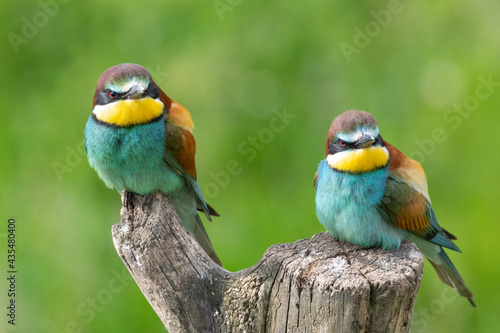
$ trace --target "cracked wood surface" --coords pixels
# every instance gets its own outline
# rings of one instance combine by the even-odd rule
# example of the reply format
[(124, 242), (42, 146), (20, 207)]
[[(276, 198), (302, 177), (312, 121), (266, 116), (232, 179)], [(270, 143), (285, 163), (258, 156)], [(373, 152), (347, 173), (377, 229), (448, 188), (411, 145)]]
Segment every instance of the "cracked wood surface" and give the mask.
[(114, 243), (117, 251), (143, 293), (169, 332), (274, 332), (406, 332), (410, 330), (413, 309), (423, 272), (423, 257), (412, 243), (406, 242), (397, 250), (365, 249), (348, 243), (336, 242), (327, 232), (314, 235), (311, 240), (303, 239), (291, 244), (277, 244), (270, 247), (256, 265), (241, 271), (231, 273), (214, 263), (181, 224), (175, 210), (162, 194), (143, 196), (125, 192), (121, 214), (121, 223), (112, 227)]

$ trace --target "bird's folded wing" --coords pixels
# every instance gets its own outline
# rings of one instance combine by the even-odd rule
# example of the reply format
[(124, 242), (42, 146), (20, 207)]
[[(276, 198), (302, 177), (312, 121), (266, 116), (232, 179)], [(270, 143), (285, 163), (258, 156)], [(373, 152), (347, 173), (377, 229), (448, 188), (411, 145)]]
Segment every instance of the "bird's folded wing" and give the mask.
[(190, 131), (183, 129), (182, 137), (182, 141), (180, 146), (177, 152), (177, 156), (176, 157), (180, 165), (192, 178), (196, 179), (196, 167), (195, 163), (196, 143), (194, 137)]
[(459, 251), (458, 247), (451, 241), (447, 233), (440, 227), (436, 216), (432, 208), (428, 195), (425, 174), (419, 163), (410, 159), (390, 144), (385, 143), (389, 151), (391, 160), (389, 168), (389, 174), (384, 195), (380, 204), (378, 210), (385, 220), (399, 228), (431, 242), (454, 250)]
[(207, 219), (211, 221), (210, 214), (212, 212), (217, 213), (212, 209), (211, 210), (205, 201), (198, 183), (191, 175), (184, 170), (176, 159), (169, 151), (165, 151), (164, 156), (167, 163), (185, 180), (187, 185), (192, 192), (195, 196), (197, 207), (200, 210), (204, 212), (207, 217)]
[(194, 156), (196, 151), (196, 145), (194, 137), (190, 131), (183, 129), (182, 132), (182, 141), (175, 153), (167, 149), (164, 154), (164, 158), (179, 175), (185, 179), (186, 183), (195, 196), (197, 209), (205, 213), (208, 220), (211, 221), (210, 215), (219, 216), (219, 214), (211, 207), (205, 201), (198, 183), (196, 180), (196, 169)]

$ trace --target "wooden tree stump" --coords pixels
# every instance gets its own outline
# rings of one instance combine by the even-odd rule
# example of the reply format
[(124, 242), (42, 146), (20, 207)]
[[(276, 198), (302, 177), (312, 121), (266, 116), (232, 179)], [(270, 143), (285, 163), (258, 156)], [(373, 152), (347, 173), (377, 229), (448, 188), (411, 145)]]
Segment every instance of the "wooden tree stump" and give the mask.
[(277, 244), (270, 247), (259, 262), (252, 267), (232, 273), (215, 264), (182, 225), (175, 210), (163, 194), (144, 196), (124, 192), (120, 224), (112, 227), (114, 243), (117, 251), (143, 293), (169, 332), (274, 332), (406, 332), (410, 330), (413, 309), (423, 272), (423, 257), (413, 243), (405, 242), (398, 250), (364, 249), (354, 245), (335, 241), (328, 233), (321, 233), (313, 236), (311, 240), (303, 239), (291, 244)]

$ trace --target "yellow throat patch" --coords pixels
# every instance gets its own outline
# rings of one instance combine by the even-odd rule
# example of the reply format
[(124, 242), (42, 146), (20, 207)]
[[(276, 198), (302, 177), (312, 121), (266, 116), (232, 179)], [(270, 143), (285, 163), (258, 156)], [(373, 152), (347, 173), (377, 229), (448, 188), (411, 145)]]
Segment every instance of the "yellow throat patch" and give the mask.
[(93, 113), (97, 119), (108, 124), (110, 124), (125, 127), (147, 123), (152, 120), (160, 116), (163, 112), (164, 105), (161, 101), (153, 99), (149, 97), (145, 97), (140, 99), (121, 100), (104, 105), (96, 105), (93, 110)]
[(336, 170), (348, 172), (357, 173), (369, 172), (385, 166), (389, 160), (389, 154), (387, 148), (378, 146), (376, 147), (372, 147), (361, 149), (357, 149), (349, 150), (326, 156), (328, 165)]

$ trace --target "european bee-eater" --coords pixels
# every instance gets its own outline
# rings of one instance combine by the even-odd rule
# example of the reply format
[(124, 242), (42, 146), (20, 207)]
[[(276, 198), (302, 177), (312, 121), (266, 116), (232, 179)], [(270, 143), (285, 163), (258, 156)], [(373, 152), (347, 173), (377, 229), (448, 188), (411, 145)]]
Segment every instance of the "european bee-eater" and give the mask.
[(196, 146), (192, 132), (194, 124), (188, 110), (168, 97), (153, 80), (150, 74), (144, 67), (134, 64), (120, 64), (106, 70), (98, 80), (93, 102), (93, 109), (85, 128), (84, 137), (84, 145), (89, 163), (108, 187), (120, 191), (125, 190), (143, 195), (159, 192), (166, 194), (178, 213), (185, 228), (194, 235), (196, 239), (213, 260), (221, 264), (214, 250), (197, 211), (203, 211), (209, 221), (211, 215), (218, 216), (214, 209), (206, 203), (196, 180), (195, 154)]
[(343, 113), (335, 118), (329, 130), (325, 148), (327, 157), (320, 162), (314, 181), (316, 192), (316, 212), (319, 220), (333, 237), (364, 247), (380, 247), (384, 249), (397, 249), (405, 238), (414, 242), (431, 263), (442, 281), (455, 289), (462, 296), (467, 298), (474, 307), (473, 296), (442, 247), (460, 252), (459, 248), (451, 241), (457, 238), (441, 227), (432, 208), (428, 192), (425, 173), (418, 162), (409, 158), (396, 148), (382, 139), (376, 119), (368, 112), (351, 110)]

